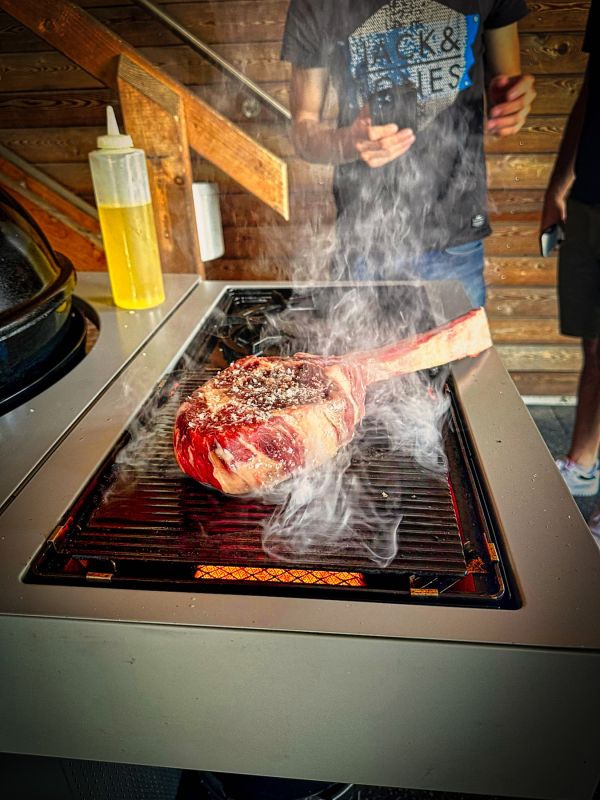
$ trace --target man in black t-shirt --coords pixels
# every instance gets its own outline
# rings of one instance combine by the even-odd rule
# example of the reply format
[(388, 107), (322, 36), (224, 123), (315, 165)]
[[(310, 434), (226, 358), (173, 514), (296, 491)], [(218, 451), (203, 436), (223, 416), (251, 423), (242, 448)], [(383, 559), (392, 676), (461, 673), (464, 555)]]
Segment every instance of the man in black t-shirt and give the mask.
[[(335, 164), (334, 191), (338, 212), (337, 229), (337, 274), (360, 278), (461, 278), (475, 306), (485, 301), (482, 239), (490, 233), (486, 204), (486, 184), (483, 146), (485, 82), (489, 107), (487, 130), (502, 137), (520, 130), (535, 95), (532, 76), (521, 76), (517, 22), (528, 11), (524, 0), (334, 0), (290, 0), (281, 57), (292, 64), (291, 100), (293, 121), (292, 136), (297, 152), (308, 161)], [(403, 94), (397, 123), (377, 124), (373, 105), (378, 92), (396, 89)], [(329, 81), (337, 91), (339, 110), (336, 128), (321, 120)]]
[[(574, 429), (569, 451), (565, 459), (558, 459), (558, 466), (574, 496), (591, 496), (597, 494), (600, 486), (600, 465), (598, 458), (600, 439), (600, 159), (600, 0), (592, 0), (583, 47), (589, 55), (583, 84), (569, 117), (546, 194), (541, 222), (542, 232), (555, 224), (565, 224), (565, 242), (560, 246), (558, 279), (561, 333), (582, 338), (584, 362), (578, 389), (578, 402)], [(600, 506), (590, 521), (590, 527), (600, 543)]]

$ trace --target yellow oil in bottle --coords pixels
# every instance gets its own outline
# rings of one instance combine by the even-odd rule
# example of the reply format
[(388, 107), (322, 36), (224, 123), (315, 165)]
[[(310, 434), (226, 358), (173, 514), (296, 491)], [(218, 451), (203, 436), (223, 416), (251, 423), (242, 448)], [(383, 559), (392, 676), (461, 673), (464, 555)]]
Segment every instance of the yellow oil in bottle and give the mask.
[(162, 303), (165, 299), (161, 269), (151, 203), (142, 205), (128, 206), (97, 205), (113, 297), (115, 305), (128, 309), (144, 309), (154, 307)]

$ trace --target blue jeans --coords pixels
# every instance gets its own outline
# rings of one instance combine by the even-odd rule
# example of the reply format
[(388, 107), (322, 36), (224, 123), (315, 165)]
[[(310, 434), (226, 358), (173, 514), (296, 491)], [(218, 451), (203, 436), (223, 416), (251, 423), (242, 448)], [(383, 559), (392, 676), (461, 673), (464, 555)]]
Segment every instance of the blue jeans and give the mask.
[(384, 271), (370, 269), (365, 259), (361, 257), (353, 264), (352, 275), (353, 280), (380, 280), (391, 279), (398, 280), (411, 279), (432, 281), (439, 280), (457, 280), (461, 282), (473, 307), (485, 306), (486, 290), (483, 273), (484, 267), (484, 250), (483, 241), (479, 240), (447, 248), (442, 251), (430, 251), (413, 258), (408, 262), (399, 261)]

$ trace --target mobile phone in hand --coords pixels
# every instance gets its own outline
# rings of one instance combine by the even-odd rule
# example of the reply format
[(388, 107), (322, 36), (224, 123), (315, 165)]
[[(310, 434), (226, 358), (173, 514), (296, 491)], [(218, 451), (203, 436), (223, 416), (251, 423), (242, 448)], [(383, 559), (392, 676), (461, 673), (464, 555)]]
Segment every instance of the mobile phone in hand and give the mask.
[(551, 255), (553, 251), (557, 249), (564, 240), (565, 236), (563, 226), (559, 223), (550, 226), (543, 231), (540, 237), (540, 251), (542, 256), (546, 257)]
[(394, 123), (401, 129), (410, 128), (414, 131), (416, 126), (417, 94), (416, 88), (412, 83), (408, 82), (403, 84), (379, 90), (371, 95), (369, 99), (369, 109), (372, 125), (383, 125)]

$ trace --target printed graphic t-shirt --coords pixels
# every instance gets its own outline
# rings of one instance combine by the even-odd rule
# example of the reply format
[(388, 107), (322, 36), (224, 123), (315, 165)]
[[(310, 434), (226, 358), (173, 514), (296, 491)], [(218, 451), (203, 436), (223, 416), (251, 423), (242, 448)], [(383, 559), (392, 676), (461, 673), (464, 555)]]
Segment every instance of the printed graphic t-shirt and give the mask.
[(375, 91), (408, 84), (416, 94), (416, 141), (407, 153), (382, 168), (371, 169), (361, 159), (335, 167), (334, 191), (338, 212), (338, 238), (347, 251), (380, 251), (383, 260), (388, 252), (414, 254), (478, 240), (490, 233), (486, 207), (486, 183), (483, 138), (484, 63), (482, 34), (485, 29), (504, 27), (527, 15), (525, 0), (388, 0), (291, 0), (284, 34), (282, 58), (300, 69), (326, 67), (339, 99), (338, 127), (349, 126)]
[(575, 179), (570, 195), (578, 201), (590, 204), (600, 204), (600, 198), (600, 109), (600, 0), (592, 0), (582, 50), (589, 53), (588, 71), (588, 90), (585, 116), (579, 142), (575, 165)]

